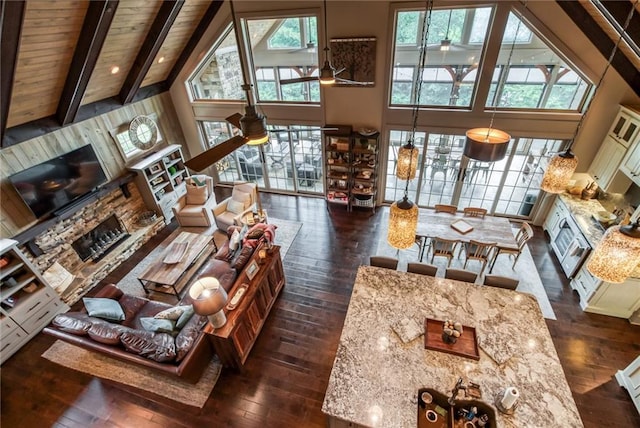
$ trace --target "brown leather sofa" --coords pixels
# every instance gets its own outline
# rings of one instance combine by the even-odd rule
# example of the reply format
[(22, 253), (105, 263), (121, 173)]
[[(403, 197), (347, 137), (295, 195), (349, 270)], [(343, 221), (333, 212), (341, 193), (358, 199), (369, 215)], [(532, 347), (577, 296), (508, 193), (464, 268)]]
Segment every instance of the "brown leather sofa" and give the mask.
[[(174, 305), (125, 294), (113, 284), (106, 284), (91, 297), (109, 298), (117, 300), (125, 313), (125, 319), (119, 323), (89, 316), (84, 306), (78, 311), (59, 315), (44, 329), (45, 333), (65, 341), (90, 350), (103, 353), (115, 358), (172, 374), (193, 383), (197, 382), (213, 355), (213, 350), (203, 330), (207, 318), (194, 314), (175, 337), (167, 333), (154, 333), (144, 330), (140, 321), (141, 317), (152, 317), (159, 312)], [(232, 288), (238, 273), (228, 262), (211, 258), (198, 270), (193, 280), (205, 276), (215, 276), (227, 291)], [(179, 305), (186, 305), (191, 302), (187, 292)]]

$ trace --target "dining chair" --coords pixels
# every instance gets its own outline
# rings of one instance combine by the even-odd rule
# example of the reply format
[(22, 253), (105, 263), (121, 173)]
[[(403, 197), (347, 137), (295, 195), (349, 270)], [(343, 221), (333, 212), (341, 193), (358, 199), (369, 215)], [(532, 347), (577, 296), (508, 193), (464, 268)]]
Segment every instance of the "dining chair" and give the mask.
[(475, 283), (478, 276), (475, 272), (459, 269), (451, 268), (447, 268), (445, 272), (445, 278), (450, 279), (462, 281), (471, 283)]
[(426, 236), (416, 235), (415, 238), (415, 243), (417, 244), (418, 248), (418, 257), (420, 262), (421, 262), (425, 253), (430, 247), (430, 238)]
[(483, 265), (479, 273), (481, 276), (495, 248), (497, 243), (488, 243), (472, 240), (468, 242), (464, 242), (463, 246), (465, 253), (465, 262), (463, 268), (467, 269), (466, 268), (469, 260), (475, 260), (479, 261)]
[(447, 266), (450, 266), (452, 258), (454, 257), (456, 247), (459, 241), (457, 240), (450, 240), (442, 238), (436, 237), (431, 237), (431, 246), (432, 254), (430, 263), (434, 263), (433, 262), (434, 257), (438, 256), (442, 257), (446, 257), (448, 260)]
[(398, 259), (390, 257), (382, 256), (370, 256), (370, 265), (372, 266), (385, 268), (395, 270), (397, 269)]
[(434, 208), (436, 213), (439, 212), (445, 212), (453, 214), (456, 214), (457, 210), (457, 206), (453, 205), (439, 204), (435, 204)]
[(407, 264), (407, 272), (431, 276), (436, 276), (438, 268), (437, 266), (423, 263), (417, 263), (413, 262)]
[(487, 274), (484, 279), (484, 285), (496, 287), (513, 290), (516, 290), (519, 284), (519, 280), (517, 279), (496, 275), (491, 275)]
[(497, 246), (496, 250), (489, 272), (491, 273), (495, 265), (498, 255), (505, 253), (511, 256), (515, 255), (515, 258), (512, 267), (513, 270), (526, 244), (533, 236), (533, 230), (529, 224), (524, 222), (521, 227), (517, 234), (515, 239), (517, 244), (517, 248), (513, 248)]
[(477, 217), (484, 218), (487, 213), (487, 209), (482, 208), (478, 207), (465, 207), (463, 210), (463, 215), (467, 217)]

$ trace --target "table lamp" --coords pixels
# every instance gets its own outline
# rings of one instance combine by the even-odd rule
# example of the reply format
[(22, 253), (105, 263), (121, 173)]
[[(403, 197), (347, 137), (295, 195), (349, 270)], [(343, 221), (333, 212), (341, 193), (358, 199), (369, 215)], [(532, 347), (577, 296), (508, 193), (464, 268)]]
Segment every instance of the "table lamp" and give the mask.
[(226, 317), (224, 310), (227, 300), (227, 293), (216, 278), (212, 277), (204, 277), (196, 280), (189, 290), (189, 295), (192, 299), (194, 311), (197, 315), (207, 316), (210, 322), (214, 328), (221, 328), (226, 322)]

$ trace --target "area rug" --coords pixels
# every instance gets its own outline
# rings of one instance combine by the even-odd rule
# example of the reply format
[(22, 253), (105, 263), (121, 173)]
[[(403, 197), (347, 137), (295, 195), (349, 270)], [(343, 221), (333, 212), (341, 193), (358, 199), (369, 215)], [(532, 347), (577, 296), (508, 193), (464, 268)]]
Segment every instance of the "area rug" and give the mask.
[[(514, 269), (512, 269), (513, 259), (507, 255), (501, 253), (496, 262), (492, 274), (520, 279), (517, 291), (528, 293), (535, 296), (544, 317), (553, 320), (557, 319), (547, 295), (528, 247), (526, 245)], [(406, 250), (398, 250), (390, 246), (387, 242), (386, 232), (388, 225), (388, 212), (384, 212), (382, 220), (384, 233), (380, 236), (376, 251), (371, 255), (380, 255), (394, 257), (399, 259), (398, 270), (406, 270), (407, 262), (418, 262), (418, 249), (417, 244)], [(445, 257), (436, 257), (432, 263), (438, 267), (437, 276), (444, 277), (447, 261)], [(464, 257), (453, 257), (450, 268), (462, 269), (464, 264)], [(478, 273), (480, 269), (479, 262), (471, 260), (467, 265), (467, 269)], [(481, 285), (484, 280), (484, 274), (488, 273), (488, 267), (482, 275), (478, 277), (476, 283)], [(422, 262), (430, 264), (430, 258), (425, 254)], [(514, 232), (518, 231), (517, 227)]]
[[(218, 248), (222, 246), (227, 239), (226, 234), (221, 231), (214, 225), (209, 228), (201, 227), (179, 227), (174, 231), (157, 247), (153, 250), (135, 267), (128, 273), (115, 285), (125, 293), (141, 297), (146, 297), (144, 290), (138, 279), (137, 279), (144, 270), (156, 260), (179, 233), (184, 232), (198, 233), (208, 235), (213, 235), (214, 239)], [(281, 246), (280, 253), (283, 260), (296, 237), (303, 223), (275, 218), (269, 218), (269, 223), (277, 226), (275, 244)]]
[(220, 374), (222, 366), (217, 357), (213, 358), (197, 383), (193, 384), (168, 375), (164, 375), (156, 371), (140, 366), (128, 363), (57, 340), (52, 346), (43, 353), (42, 357), (62, 366), (100, 378), (123, 384), (158, 395), (183, 404), (200, 408), (204, 406), (216, 383)]

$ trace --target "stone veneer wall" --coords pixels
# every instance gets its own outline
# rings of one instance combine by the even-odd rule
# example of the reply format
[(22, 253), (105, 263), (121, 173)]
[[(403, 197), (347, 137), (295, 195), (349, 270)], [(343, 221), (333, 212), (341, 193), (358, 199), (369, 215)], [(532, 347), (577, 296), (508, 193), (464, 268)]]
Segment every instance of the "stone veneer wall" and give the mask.
[[(44, 254), (34, 258), (26, 248), (21, 249), (43, 273), (56, 261), (67, 270), (76, 276), (74, 282), (60, 295), (67, 304), (73, 304), (81, 297), (158, 232), (165, 225), (162, 217), (149, 226), (138, 225), (138, 216), (147, 209), (137, 187), (134, 183), (129, 183), (130, 197), (126, 198), (119, 187), (85, 207), (69, 218), (61, 221), (43, 233), (36, 237), (35, 241), (42, 250)], [(89, 261), (83, 262), (72, 247), (74, 241), (98, 225), (112, 214), (116, 215), (131, 236), (101, 260), (97, 262)]]

